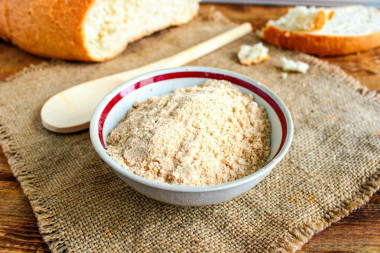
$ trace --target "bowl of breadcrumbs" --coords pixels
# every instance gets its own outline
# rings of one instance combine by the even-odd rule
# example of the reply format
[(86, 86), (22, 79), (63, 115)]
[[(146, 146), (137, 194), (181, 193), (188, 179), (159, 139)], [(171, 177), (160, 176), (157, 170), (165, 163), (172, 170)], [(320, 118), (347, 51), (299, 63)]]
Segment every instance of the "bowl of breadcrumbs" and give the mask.
[(245, 76), (225, 70), (202, 67), (182, 67), (151, 72), (127, 81), (111, 92), (99, 103), (91, 121), (90, 134), (93, 145), (98, 154), (116, 173), (120, 178), (137, 191), (153, 199), (172, 204), (193, 206), (214, 204), (229, 200), (251, 189), (263, 179), (285, 155), (291, 144), (293, 133), (293, 123), (288, 109), (278, 96), (263, 85)]

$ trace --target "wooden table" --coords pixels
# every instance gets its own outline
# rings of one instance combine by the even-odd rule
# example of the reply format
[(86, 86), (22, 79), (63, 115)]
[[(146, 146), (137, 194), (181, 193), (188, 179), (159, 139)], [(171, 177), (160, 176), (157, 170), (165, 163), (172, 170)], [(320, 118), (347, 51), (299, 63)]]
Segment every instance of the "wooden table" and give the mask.
[[(29, 203), (20, 186), (12, 174), (2, 150), (0, 150), (0, 252), (42, 252), (49, 251), (40, 234)], [(312, 238), (310, 242), (305, 245), (302, 250), (308, 252), (337, 252), (347, 251), (380, 252), (380, 194), (378, 193), (373, 196), (368, 204), (325, 230)], [(359, 80), (370, 89), (380, 91), (380, 48), (347, 56), (324, 58), (329, 62), (338, 65), (348, 73)], [(209, 5), (203, 4), (202, 11), (214, 8), (221, 11), (231, 19), (237, 22), (250, 21), (254, 27), (260, 27), (265, 24), (268, 19), (275, 19), (287, 12), (287, 7), (270, 7), (239, 5)], [(43, 62), (44, 60), (25, 53), (7, 44), (0, 42), (0, 81), (32, 64)]]

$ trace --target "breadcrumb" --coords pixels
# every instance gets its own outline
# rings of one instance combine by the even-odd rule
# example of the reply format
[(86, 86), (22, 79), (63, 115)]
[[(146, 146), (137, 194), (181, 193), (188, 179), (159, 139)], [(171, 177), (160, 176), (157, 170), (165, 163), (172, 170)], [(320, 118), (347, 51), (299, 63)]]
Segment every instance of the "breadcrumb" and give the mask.
[(209, 80), (202, 85), (184, 89), (180, 89), (160, 97), (155, 97), (134, 105), (122, 122), (107, 137), (107, 153), (117, 162), (134, 173), (143, 177), (163, 183), (192, 186), (211, 185), (229, 182), (247, 176), (264, 166), (269, 155), (270, 147), (270, 124), (265, 109), (257, 104), (251, 95), (247, 95), (227, 81)]
[(264, 45), (260, 42), (252, 46), (246, 45), (242, 45), (238, 53), (238, 58), (241, 64), (245, 65), (249, 65), (256, 64), (263, 62), (269, 59), (269, 53), (268, 55), (269, 50), (267, 47), (263, 46)]
[(309, 66), (308, 64), (301, 61), (295, 61), (287, 59), (286, 57), (282, 57), (281, 59), (282, 63), (282, 68), (284, 71), (288, 71), (299, 72), (305, 74), (309, 68)]

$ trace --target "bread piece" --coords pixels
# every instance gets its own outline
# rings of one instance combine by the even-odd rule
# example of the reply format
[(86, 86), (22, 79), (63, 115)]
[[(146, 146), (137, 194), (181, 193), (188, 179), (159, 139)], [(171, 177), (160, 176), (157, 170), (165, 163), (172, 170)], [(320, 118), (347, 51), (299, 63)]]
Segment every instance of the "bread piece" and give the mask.
[(285, 15), (276, 21), (269, 21), (269, 24), (279, 27), (284, 30), (299, 31), (309, 31), (320, 30), (326, 23), (329, 20), (333, 17), (334, 11), (321, 8), (317, 8), (313, 7), (308, 8), (304, 6), (299, 6), (292, 9)]
[[(341, 55), (374, 48), (380, 46), (380, 11), (373, 8), (369, 8), (361, 6), (350, 6), (346, 7), (327, 9), (325, 11), (332, 20), (327, 19), (324, 25), (315, 29), (316, 25), (308, 31), (298, 29), (300, 25), (287, 24), (284, 20), (292, 20), (297, 18), (290, 18), (285, 16), (277, 21), (269, 21), (259, 34), (262, 39), (279, 47), (298, 50), (308, 53), (322, 56), (333, 55)], [(310, 11), (310, 15), (315, 16), (314, 25), (318, 18), (314, 11)], [(309, 24), (313, 17), (305, 18), (305, 24)]]
[(307, 71), (309, 67), (309, 65), (308, 64), (301, 61), (296, 61), (290, 60), (285, 57), (282, 57), (281, 59), (283, 72), (284, 71), (291, 72), (299, 72), (305, 74)]
[(0, 37), (31, 53), (41, 56), (71, 60), (88, 61), (103, 61), (111, 58), (123, 51), (128, 43), (167, 27), (186, 23), (196, 15), (199, 6), (197, 0), (82, 0), (35, 0), (31, 1), (17, 0), (0, 0)]
[(288, 73), (284, 72), (282, 74), (281, 72), (281, 77), (284, 81), (287, 77), (288, 75)]
[(269, 55), (268, 53), (269, 49), (265, 47), (262, 43), (258, 43), (252, 46), (246, 45), (242, 45), (238, 53), (238, 58), (241, 64), (246, 65), (257, 64), (265, 61), (269, 59)]

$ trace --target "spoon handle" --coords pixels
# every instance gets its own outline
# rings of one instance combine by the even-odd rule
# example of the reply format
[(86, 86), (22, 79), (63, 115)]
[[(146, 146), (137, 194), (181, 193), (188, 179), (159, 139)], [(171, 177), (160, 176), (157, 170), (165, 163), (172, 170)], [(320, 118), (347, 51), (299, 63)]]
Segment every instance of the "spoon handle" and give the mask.
[(50, 98), (43, 106), (41, 112), (41, 117), (44, 128), (57, 133), (70, 133), (80, 131), (88, 128), (92, 115), (97, 105), (106, 94), (127, 80), (142, 74), (153, 71), (166, 68), (178, 67), (183, 65), (218, 49), (247, 34), (252, 31), (250, 23), (244, 23), (232, 29), (174, 55), (152, 63), (139, 68), (89, 81), (72, 87), (61, 92)]

